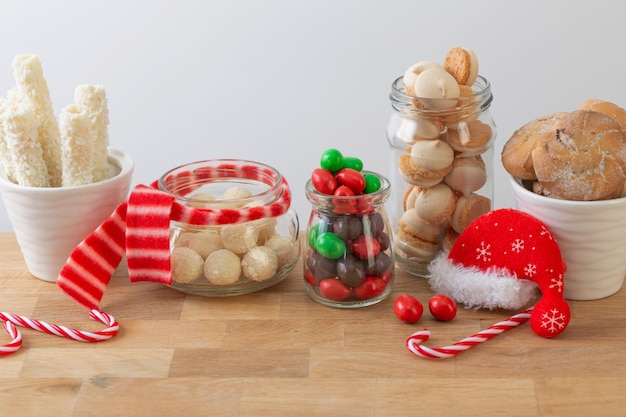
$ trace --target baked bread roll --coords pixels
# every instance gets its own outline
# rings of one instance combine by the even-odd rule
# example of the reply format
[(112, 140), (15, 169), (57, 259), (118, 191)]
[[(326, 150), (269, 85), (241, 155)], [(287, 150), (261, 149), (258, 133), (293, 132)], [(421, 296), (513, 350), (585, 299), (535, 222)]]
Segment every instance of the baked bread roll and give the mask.
[(579, 108), (581, 110), (590, 110), (602, 113), (613, 118), (621, 125), (622, 129), (626, 129), (626, 110), (620, 107), (613, 103), (606, 101), (595, 99), (589, 99), (584, 101)]
[(626, 178), (626, 165), (622, 155), (626, 154), (626, 140), (624, 131), (616, 120), (604, 114), (588, 110), (577, 110), (560, 117), (540, 138), (531, 155), (536, 176), (542, 188), (548, 195), (558, 198), (583, 201), (603, 199), (622, 191)]
[[(626, 130), (626, 110), (613, 103), (606, 101), (595, 99), (588, 99), (581, 105), (579, 109), (596, 111), (604, 114), (616, 120), (625, 132)], [(623, 163), (624, 172), (626, 173), (626, 148), (620, 148), (622, 152), (616, 155)]]
[(512, 176), (526, 180), (536, 180), (537, 178), (533, 165), (532, 154), (540, 139), (547, 132), (552, 131), (555, 124), (563, 118), (566, 114), (564, 111), (547, 115), (536, 119), (528, 123), (516, 130), (504, 146), (501, 153), (501, 159), (504, 167)]

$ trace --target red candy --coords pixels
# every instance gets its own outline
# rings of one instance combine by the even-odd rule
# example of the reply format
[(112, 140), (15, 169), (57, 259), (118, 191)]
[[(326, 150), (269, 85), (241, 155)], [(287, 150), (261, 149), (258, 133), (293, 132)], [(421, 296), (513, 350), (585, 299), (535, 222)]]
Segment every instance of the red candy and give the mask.
[(442, 294), (438, 294), (431, 297), (429, 301), (429, 310), (434, 318), (440, 321), (450, 321), (456, 316), (457, 310), (456, 302), (448, 296)]
[(318, 278), (317, 278), (311, 270), (307, 268), (305, 272), (305, 281), (309, 284), (313, 286), (317, 286), (319, 282)]
[(353, 255), (361, 259), (367, 259), (375, 257), (380, 251), (380, 244), (377, 239), (371, 236), (364, 235), (360, 235), (357, 239), (353, 240), (350, 245), (350, 249)]
[(317, 191), (323, 194), (333, 195), (338, 185), (333, 173), (327, 170), (321, 168), (317, 168), (312, 171), (311, 180), (312, 184)]
[(349, 287), (345, 285), (342, 281), (334, 278), (328, 278), (321, 281), (319, 287), (321, 294), (325, 297), (330, 300), (337, 301), (341, 301), (347, 299), (351, 295), (351, 291)]
[[(333, 200), (334, 206), (335, 204), (334, 212), (339, 213), (355, 213), (356, 211), (357, 201), (353, 199), (344, 199), (338, 198)], [(344, 185), (339, 185), (335, 191), (333, 195), (340, 197), (351, 197), (355, 195), (352, 189)]]
[(363, 300), (375, 297), (382, 293), (386, 289), (387, 283), (381, 278), (377, 277), (367, 276), (359, 286), (354, 288), (354, 294), (356, 298)]
[(394, 313), (398, 319), (406, 323), (414, 323), (420, 320), (423, 313), (423, 306), (419, 300), (412, 296), (407, 294), (399, 295), (394, 302)]
[(362, 194), (364, 190), (366, 185), (366, 181), (363, 175), (359, 172), (353, 169), (349, 168), (344, 168), (336, 173), (336, 179), (339, 184), (344, 185), (350, 188), (354, 193), (356, 195)]
[(353, 190), (349, 187), (345, 185), (339, 185), (335, 190), (333, 194), (336, 196), (354, 196), (355, 194)]

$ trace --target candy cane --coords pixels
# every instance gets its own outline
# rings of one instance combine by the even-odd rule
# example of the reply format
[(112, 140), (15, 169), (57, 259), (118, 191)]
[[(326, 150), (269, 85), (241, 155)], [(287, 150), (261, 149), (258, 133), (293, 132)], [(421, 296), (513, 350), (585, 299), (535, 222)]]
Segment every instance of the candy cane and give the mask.
[(0, 346), (0, 356), (8, 355), (15, 352), (21, 347), (22, 343), (22, 338), (21, 334), (13, 323), (9, 321), (4, 322), (4, 327), (7, 333), (13, 338), (11, 342), (5, 345)]
[(406, 344), (407, 348), (416, 355), (424, 358), (441, 359), (449, 358), (457, 355), (508, 330), (516, 327), (530, 319), (531, 308), (512, 316), (508, 319), (497, 323), (484, 330), (481, 331), (452, 345), (439, 348), (429, 348), (420, 344), (429, 338), (431, 332), (426, 329), (416, 332), (407, 339)]
[(82, 342), (99, 342), (107, 340), (115, 336), (119, 330), (119, 326), (114, 317), (106, 313), (92, 309), (89, 314), (91, 319), (99, 321), (109, 327), (101, 331), (95, 332), (81, 331), (62, 326), (28, 318), (23, 316), (0, 312), (0, 320), (5, 321), (4, 326), (6, 331), (13, 339), (10, 343), (0, 347), (0, 355), (7, 355), (15, 352), (22, 346), (22, 337), (16, 325), (46, 333)]

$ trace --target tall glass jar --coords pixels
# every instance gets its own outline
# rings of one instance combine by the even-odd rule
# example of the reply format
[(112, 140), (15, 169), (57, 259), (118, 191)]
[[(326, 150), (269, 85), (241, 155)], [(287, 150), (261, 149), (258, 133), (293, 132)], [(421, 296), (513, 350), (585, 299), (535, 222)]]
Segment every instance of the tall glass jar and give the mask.
[(388, 124), (387, 137), (391, 151), (391, 220), (393, 227), (396, 260), (399, 268), (412, 275), (426, 276), (430, 262), (442, 251), (448, 251), (456, 239), (472, 220), (491, 209), (493, 198), (493, 146), (496, 135), (496, 127), (489, 110), (493, 98), (489, 81), (480, 75), (469, 92), (458, 99), (426, 99), (409, 95), (404, 90), (403, 76), (392, 82), (390, 99), (393, 110)]
[(276, 169), (258, 162), (230, 159), (218, 159), (195, 162), (175, 168), (165, 173), (158, 181), (159, 189), (174, 196), (173, 218), (170, 222), (170, 261), (172, 277), (171, 287), (182, 292), (207, 296), (233, 296), (258, 291), (282, 281), (294, 267), (300, 255), (298, 216), (290, 207), (291, 193), (286, 180)]
[(381, 187), (373, 193), (350, 196), (337, 196), (319, 193), (309, 179), (305, 186), (306, 195), (312, 206), (307, 228), (304, 267), (305, 289), (312, 299), (324, 305), (342, 308), (353, 308), (371, 305), (379, 302), (386, 298), (392, 290), (395, 273), (395, 264), (390, 226), (385, 208), (385, 203), (390, 195), (390, 183), (385, 177), (375, 174), (381, 180)]

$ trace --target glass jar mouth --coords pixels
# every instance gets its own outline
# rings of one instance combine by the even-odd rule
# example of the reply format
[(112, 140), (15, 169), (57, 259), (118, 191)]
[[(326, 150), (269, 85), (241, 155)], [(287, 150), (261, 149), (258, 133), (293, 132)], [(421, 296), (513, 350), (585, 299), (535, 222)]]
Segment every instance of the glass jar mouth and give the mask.
[[(282, 195), (284, 178), (275, 168), (265, 164), (252, 161), (236, 159), (209, 159), (186, 164), (173, 168), (162, 175), (158, 181), (158, 189), (174, 196), (181, 203), (191, 206), (200, 206), (207, 209), (220, 208), (225, 205), (246, 208), (270, 203), (277, 200)], [(218, 195), (213, 195), (215, 191), (223, 192), (227, 188), (237, 187), (239, 186), (245, 187), (250, 192), (248, 196), (222, 198)], [(205, 198), (207, 194), (215, 196), (215, 200), (209, 200)]]
[(426, 115), (447, 115), (459, 112), (464, 112), (474, 109), (478, 105), (481, 112), (489, 108), (493, 97), (491, 90), (491, 86), (488, 80), (482, 76), (478, 75), (475, 82), (472, 86), (474, 94), (462, 97), (458, 100), (457, 105), (449, 106), (435, 104), (429, 108), (417, 108), (413, 103), (415, 99), (421, 102), (440, 103), (447, 103), (452, 99), (444, 98), (428, 98), (411, 96), (404, 91), (404, 87), (403, 76), (396, 78), (392, 83), (389, 97), (393, 108), (397, 111), (402, 112), (414, 112)]
[(388, 179), (382, 175), (371, 171), (363, 170), (362, 173), (370, 173), (377, 176), (381, 183), (380, 188), (376, 191), (371, 193), (352, 196), (339, 196), (324, 194), (315, 189), (312, 183), (311, 179), (307, 180), (305, 187), (306, 197), (316, 207), (337, 213), (343, 208), (352, 207), (356, 207), (360, 209), (367, 207), (375, 207), (384, 204), (390, 194), (391, 185)]

